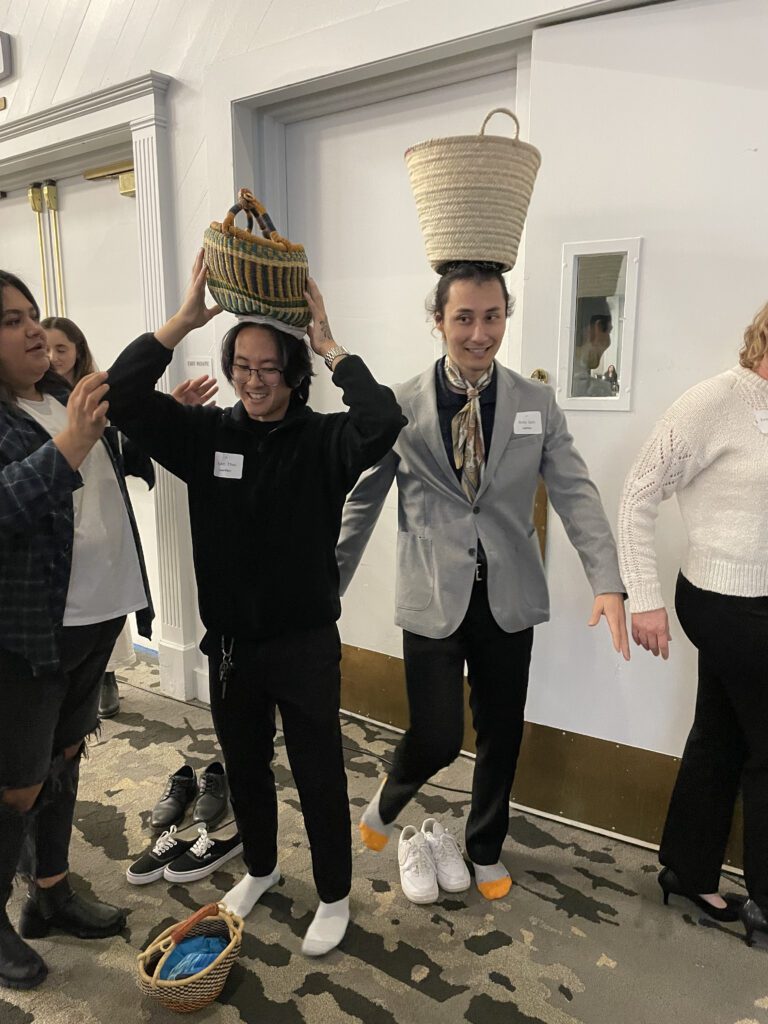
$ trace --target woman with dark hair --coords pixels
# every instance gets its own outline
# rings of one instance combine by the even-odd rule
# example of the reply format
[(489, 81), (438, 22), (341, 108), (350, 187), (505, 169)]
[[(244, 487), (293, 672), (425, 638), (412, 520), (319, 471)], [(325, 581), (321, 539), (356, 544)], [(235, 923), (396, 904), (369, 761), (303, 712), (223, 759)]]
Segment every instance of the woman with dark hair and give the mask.
[[(41, 983), (48, 971), (43, 960), (22, 938), (41, 938), (54, 929), (86, 939), (114, 935), (124, 927), (125, 913), (71, 888), (68, 876), (68, 854), (79, 775), (79, 762), (87, 736), (96, 728), (100, 681), (111, 651), (128, 613), (139, 611), (142, 631), (149, 638), (152, 614), (138, 533), (120, 466), (103, 440), (108, 412), (106, 373), (88, 374), (71, 389), (49, 366), (48, 350), (37, 303), (28, 288), (16, 276), (0, 271), (0, 987), (29, 988)], [(17, 865), (31, 880), (16, 934), (5, 911)]]
[[(500, 857), (509, 822), (509, 800), (521, 741), (534, 625), (549, 618), (547, 586), (533, 520), (534, 495), (542, 475), (551, 501), (580, 557), (595, 595), (590, 626), (606, 617), (615, 649), (629, 656), (615, 544), (599, 498), (550, 388), (512, 372), (495, 361), (511, 306), (503, 275), (495, 265), (462, 262), (443, 269), (431, 311), (447, 353), (423, 373), (395, 389), (408, 423), (390, 454), (360, 480), (345, 505), (338, 554), (343, 593), (357, 566), (394, 479), (398, 487), (397, 624), (403, 628), (403, 646), (411, 725), (395, 752), (393, 767), (363, 815), (360, 827), (364, 844), (377, 851), (386, 845), (396, 818), (422, 785), (459, 755), (463, 733), (463, 674), (467, 663), (477, 755), (465, 841), (480, 893), (489, 900), (504, 897), (513, 883)], [(432, 902), (439, 890), (462, 891), (471, 881), (455, 840), (437, 823), (427, 822), (420, 833), (408, 826), (400, 836), (399, 859), (404, 892), (415, 902)]]
[(306, 342), (270, 325), (245, 322), (232, 327), (223, 344), (222, 367), (239, 400), (233, 408), (184, 408), (154, 389), (182, 338), (221, 310), (204, 306), (206, 272), (200, 252), (183, 308), (163, 328), (134, 342), (110, 369), (110, 418), (187, 486), (199, 610), (206, 632), (201, 647), (209, 659), (211, 709), (229, 778), (233, 808), (241, 836), (248, 873), (222, 900), (233, 911), (244, 916), (280, 877), (277, 859), (277, 800), (272, 767), (276, 707), (280, 710), (287, 752), (300, 798), (320, 904), (301, 947), (306, 955), (322, 955), (339, 944), (347, 928), (351, 877), (350, 820), (339, 723), (340, 643), (336, 624), (340, 611), (335, 550), (345, 497), (363, 469), (373, 465), (391, 447), (404, 422), (392, 392), (376, 383), (359, 357), (347, 353), (333, 341), (320, 292), (311, 280), (306, 298), (314, 320), (308, 331), (312, 350), (324, 359), (350, 411), (323, 415), (307, 407), (312, 361)]
[[(712, 918), (731, 922), (741, 915), (749, 943), (755, 929), (768, 933), (768, 529), (768, 302), (746, 329), (738, 365), (692, 387), (667, 410), (642, 448), (627, 477), (620, 503), (618, 533), (622, 572), (629, 597), (633, 638), (639, 646), (666, 660), (670, 652), (669, 620), (657, 566), (655, 523), (661, 501), (676, 495), (689, 541), (675, 590), (675, 606), (682, 629), (698, 652), (698, 689), (694, 721), (681, 759), (661, 841), (659, 882), (666, 904), (671, 893), (686, 898)], [(720, 875), (739, 788), (744, 802), (744, 876), (751, 899), (742, 907), (718, 894)]]

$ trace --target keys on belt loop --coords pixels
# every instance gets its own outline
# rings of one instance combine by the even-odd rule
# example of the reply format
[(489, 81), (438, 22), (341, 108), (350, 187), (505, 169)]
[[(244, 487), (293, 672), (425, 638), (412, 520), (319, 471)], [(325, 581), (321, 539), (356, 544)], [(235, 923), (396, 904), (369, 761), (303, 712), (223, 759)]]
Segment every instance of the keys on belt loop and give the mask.
[(234, 638), (229, 638), (228, 645), (225, 637), (221, 637), (221, 646), (222, 660), (219, 671), (219, 680), (221, 684), (221, 690), (222, 700), (226, 695), (226, 688), (233, 669), (232, 658), (234, 642)]

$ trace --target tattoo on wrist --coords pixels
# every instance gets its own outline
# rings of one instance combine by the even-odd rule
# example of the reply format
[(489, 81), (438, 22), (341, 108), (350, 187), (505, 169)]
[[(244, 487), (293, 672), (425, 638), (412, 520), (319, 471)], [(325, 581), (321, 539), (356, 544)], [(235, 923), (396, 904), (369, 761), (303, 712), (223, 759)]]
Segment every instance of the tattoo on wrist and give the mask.
[(322, 319), (319, 323), (319, 327), (323, 340), (328, 341), (334, 341), (327, 319)]

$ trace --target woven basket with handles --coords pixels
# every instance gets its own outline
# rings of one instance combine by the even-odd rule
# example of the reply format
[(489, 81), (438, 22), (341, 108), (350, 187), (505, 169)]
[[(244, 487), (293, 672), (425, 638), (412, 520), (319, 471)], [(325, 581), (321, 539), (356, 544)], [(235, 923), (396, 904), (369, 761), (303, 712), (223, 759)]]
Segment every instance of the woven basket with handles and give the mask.
[[(446, 263), (457, 261), (492, 262), (509, 271), (515, 264), (520, 240), (541, 156), (535, 147), (519, 140), (519, 122), (514, 113), (506, 108), (495, 108), (485, 117), (479, 135), (457, 136), (429, 140), (407, 149), (405, 157), (430, 265), (439, 272)], [(513, 118), (516, 128), (515, 138), (484, 134), (487, 123), (498, 112)]]
[[(182, 922), (165, 929), (138, 957), (138, 984), (144, 994), (157, 1000), (167, 1008), (176, 1012), (187, 1013), (200, 1009), (215, 1000), (222, 990), (230, 970), (240, 951), (243, 929), (243, 919), (227, 911), (222, 904), (209, 904)], [(160, 971), (171, 952), (185, 938), (202, 935), (221, 937), (229, 943), (216, 960), (202, 971), (188, 978), (174, 981), (159, 979)]]
[[(265, 208), (247, 189), (241, 188), (238, 194), (238, 203), (231, 207), (222, 223), (213, 222), (204, 234), (205, 259), (208, 270), (208, 287), (216, 302), (230, 312), (237, 314), (261, 314), (296, 328), (306, 327), (312, 317), (304, 295), (307, 286), (308, 270), (307, 256), (303, 246), (289, 241), (278, 233)], [(248, 228), (244, 230), (235, 225), (235, 218), (241, 211), (246, 214)], [(254, 219), (261, 229), (262, 235), (253, 234)]]

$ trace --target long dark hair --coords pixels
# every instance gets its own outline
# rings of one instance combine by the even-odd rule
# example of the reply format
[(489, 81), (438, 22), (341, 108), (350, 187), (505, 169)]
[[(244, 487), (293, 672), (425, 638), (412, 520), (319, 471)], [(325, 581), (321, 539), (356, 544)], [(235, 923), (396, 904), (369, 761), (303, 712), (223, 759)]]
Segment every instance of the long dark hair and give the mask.
[[(0, 270), (0, 318), (4, 314), (3, 297), (4, 288), (13, 287), (19, 291), (35, 310), (39, 318), (39, 306), (27, 285), (22, 280), (12, 273)], [(16, 396), (8, 384), (0, 378), (0, 405), (12, 410), (17, 409)]]
[(514, 308), (514, 301), (510, 296), (500, 266), (495, 263), (490, 263), (462, 261), (451, 263), (443, 264), (440, 269), (441, 276), (431, 298), (427, 304), (427, 311), (432, 317), (439, 316), (442, 320), (451, 285), (455, 282), (468, 280), (478, 285), (491, 281), (497, 281), (501, 288), (507, 318), (511, 315)]
[(305, 405), (308, 401), (311, 378), (313, 374), (312, 359), (307, 342), (267, 324), (255, 324), (245, 321), (236, 324), (227, 332), (222, 343), (221, 364), (224, 375), (228, 382), (232, 384), (232, 370), (237, 336), (245, 327), (258, 326), (271, 332), (277, 344), (284, 382), (292, 389), (291, 404)]
[(96, 368), (93, 357), (84, 334), (80, 328), (70, 319), (63, 317), (47, 317), (42, 321), (42, 325), (45, 330), (60, 330), (75, 347), (76, 351), (76, 357), (72, 372), (72, 386), (76, 385), (82, 378), (88, 374), (95, 372)]

